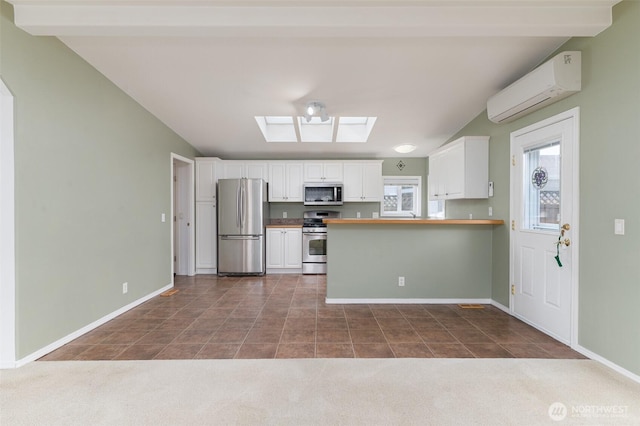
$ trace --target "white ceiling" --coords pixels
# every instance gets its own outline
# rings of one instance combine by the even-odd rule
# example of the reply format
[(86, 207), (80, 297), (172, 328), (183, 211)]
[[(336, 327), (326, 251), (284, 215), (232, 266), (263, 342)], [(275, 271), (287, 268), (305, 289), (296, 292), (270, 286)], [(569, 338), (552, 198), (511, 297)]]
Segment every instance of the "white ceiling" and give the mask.
[[(410, 156), (426, 156), (484, 110), (489, 97), (536, 66), (571, 36), (594, 36), (611, 25), (611, 7), (619, 0), (445, 0), (354, 0), (332, 1), (300, 0), (263, 1), (174, 0), (8, 0), (14, 4), (16, 24), (32, 34), (56, 36), (137, 101), (205, 155), (232, 158), (341, 158), (401, 156), (391, 148), (408, 142), (419, 146)], [(266, 143), (253, 117), (260, 115), (301, 115), (304, 104), (311, 99), (325, 102), (329, 116), (378, 116), (368, 143)]]

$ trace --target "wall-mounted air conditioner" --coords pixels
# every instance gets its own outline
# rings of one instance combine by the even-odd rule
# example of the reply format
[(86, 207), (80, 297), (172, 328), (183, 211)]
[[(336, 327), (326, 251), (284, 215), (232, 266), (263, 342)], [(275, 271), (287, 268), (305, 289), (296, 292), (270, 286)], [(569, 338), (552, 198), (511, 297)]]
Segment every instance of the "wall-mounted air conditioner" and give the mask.
[(488, 118), (495, 123), (506, 123), (566, 97), (581, 90), (581, 51), (566, 51), (557, 55), (534, 70), (510, 85), (489, 99), (487, 103)]

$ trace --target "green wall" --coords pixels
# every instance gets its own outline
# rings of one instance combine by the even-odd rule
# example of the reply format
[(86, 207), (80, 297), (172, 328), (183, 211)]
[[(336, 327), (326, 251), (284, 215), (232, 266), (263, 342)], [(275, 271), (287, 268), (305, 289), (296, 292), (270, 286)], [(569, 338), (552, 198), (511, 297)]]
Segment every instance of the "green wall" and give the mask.
[[(193, 158), (198, 152), (54, 37), (32, 37), (14, 26), (12, 8), (8, 3), (1, 2), (1, 76), (15, 97), (16, 312), (16, 359), (20, 359), (114, 311), (172, 282), (170, 258), (170, 221), (161, 223), (161, 213), (170, 214), (170, 152)], [(122, 284), (129, 282), (128, 294), (122, 295)]]
[[(491, 299), (491, 251), (485, 248), (491, 246), (492, 226), (458, 225), (356, 225), (330, 224), (328, 228), (328, 252), (327, 299), (400, 299), (404, 298), (427, 299)], [(399, 287), (397, 279), (401, 276), (405, 277), (405, 287)]]
[[(509, 219), (509, 140), (511, 132), (576, 106), (580, 107), (580, 224), (579, 299), (579, 345), (611, 361), (636, 374), (640, 374), (640, 311), (637, 306), (640, 298), (640, 175), (637, 170), (640, 157), (640, 52), (640, 1), (624, 1), (614, 7), (613, 26), (594, 38), (573, 38), (558, 50), (582, 50), (582, 91), (568, 98), (509, 124), (496, 125), (488, 121), (484, 112), (455, 135), (490, 135), (490, 180), (495, 181), (495, 197), (481, 202), (448, 202), (447, 216), (464, 215), (469, 209), (477, 209), (480, 214), (492, 205), (495, 218)], [(493, 273), (492, 298), (507, 306), (509, 298), (508, 262), (509, 246), (507, 227), (495, 228), (493, 239)], [(626, 219), (626, 236), (613, 235), (614, 218)]]

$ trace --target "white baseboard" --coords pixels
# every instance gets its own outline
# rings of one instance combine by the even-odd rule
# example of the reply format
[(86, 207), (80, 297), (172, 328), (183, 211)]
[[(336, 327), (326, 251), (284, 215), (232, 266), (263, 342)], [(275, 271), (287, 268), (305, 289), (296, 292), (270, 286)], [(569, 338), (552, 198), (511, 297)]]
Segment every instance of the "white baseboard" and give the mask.
[(197, 268), (196, 271), (196, 275), (205, 274), (217, 274), (217, 268)]
[(266, 274), (302, 274), (302, 269), (295, 269), (275, 268), (269, 268), (271, 269), (266, 269)]
[[(597, 354), (579, 345), (572, 346), (572, 349), (593, 360), (597, 361), (636, 382), (640, 383), (640, 376), (633, 373), (620, 366)], [(511, 313), (509, 308), (492, 299), (491, 304), (502, 311), (519, 319), (526, 323), (529, 323), (527, 321)], [(563, 343), (563, 342), (552, 335), (549, 336), (555, 338)], [(529, 324), (535, 328), (537, 328), (535, 325)], [(548, 334), (545, 330), (540, 330)]]
[(401, 298), (375, 298), (371, 299), (349, 298), (326, 298), (325, 301), (328, 304), (490, 304), (492, 299), (433, 299), (417, 298), (413, 299)]
[(73, 340), (87, 333), (135, 307), (173, 287), (173, 283), (168, 285), (145, 296), (103, 317), (72, 333), (21, 359), (15, 362), (15, 365), (0, 365), (0, 368), (17, 368), (36, 360), (49, 353), (59, 348)]
[(595, 353), (579, 345), (575, 345), (572, 349), (593, 360), (597, 361), (619, 373), (640, 384), (640, 375), (635, 374), (628, 370)]
[(511, 315), (510, 308), (494, 300), (491, 300), (491, 305), (510, 315)]

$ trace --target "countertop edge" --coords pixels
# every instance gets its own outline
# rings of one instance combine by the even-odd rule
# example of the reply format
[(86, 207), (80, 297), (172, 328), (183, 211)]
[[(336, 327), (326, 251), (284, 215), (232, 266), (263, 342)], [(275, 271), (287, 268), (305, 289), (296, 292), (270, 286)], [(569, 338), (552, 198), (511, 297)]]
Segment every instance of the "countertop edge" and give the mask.
[(302, 224), (271, 224), (264, 226), (267, 228), (302, 228)]
[(323, 219), (323, 223), (328, 224), (337, 225), (341, 224), (348, 225), (386, 225), (390, 224), (411, 225), (503, 225), (505, 220), (481, 219), (415, 219), (411, 218), (401, 219), (400, 218), (394, 219), (370, 219), (372, 218), (364, 219), (351, 218), (339, 219)]

